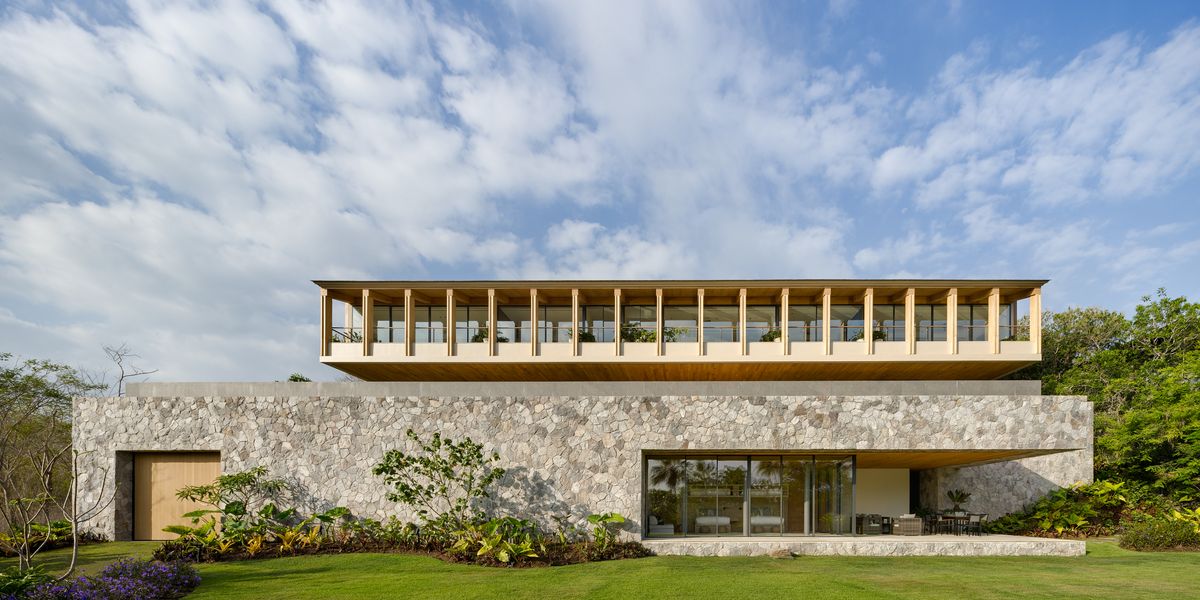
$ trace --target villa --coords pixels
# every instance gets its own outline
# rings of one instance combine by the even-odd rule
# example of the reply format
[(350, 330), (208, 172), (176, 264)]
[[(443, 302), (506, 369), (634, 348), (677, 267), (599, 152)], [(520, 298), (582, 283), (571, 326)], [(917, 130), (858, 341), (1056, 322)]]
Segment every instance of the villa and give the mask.
[(898, 524), (902, 516), (951, 507), (948, 490), (969, 491), (968, 510), (998, 518), (1056, 488), (1092, 479), (1092, 408), (1084, 397), (1042, 396), (1039, 382), (1003, 378), (1041, 360), (1041, 280), (647, 280), (639, 281), (320, 281), (320, 361), (358, 380), (332, 383), (131, 383), (126, 397), (77, 399), (75, 419), (85, 502), (115, 493), (115, 501), (90, 524), (115, 539), (155, 539), (188, 508), (173, 497), (176, 488), (261, 464), (294, 482), (313, 509), (344, 504), (360, 517), (405, 516), (370, 470), (387, 449), (407, 446), (404, 430), (473, 438), (499, 453), (508, 474), (492, 500), (494, 513), (539, 517), (616, 511), (628, 517), (629, 533), (661, 553), (756, 553), (808, 543), (810, 551), (829, 553), (947, 553), (951, 543), (956, 553), (1078, 554), (1083, 544), (984, 536), (970, 549), (943, 536), (879, 536), (871, 549), (861, 542), (879, 517)]

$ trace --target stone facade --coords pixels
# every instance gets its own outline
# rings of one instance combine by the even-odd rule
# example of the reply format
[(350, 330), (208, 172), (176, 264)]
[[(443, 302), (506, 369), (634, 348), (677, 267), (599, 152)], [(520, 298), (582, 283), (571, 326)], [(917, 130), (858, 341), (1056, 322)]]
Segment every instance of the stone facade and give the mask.
[(424, 435), (469, 436), (499, 453), (508, 472), (495, 500), (497, 513), (535, 516), (615, 511), (630, 517), (629, 531), (641, 531), (642, 451), (691, 449), (710, 450), (852, 451), (857, 450), (1003, 450), (1060, 451), (1054, 454), (981, 466), (938, 470), (926, 474), (932, 495), (953, 487), (969, 488), (984, 509), (996, 515), (1018, 508), (1053, 486), (1091, 480), (1092, 410), (1085, 398), (1026, 395), (984, 396), (938, 395), (849, 396), (684, 396), (526, 395), (522, 396), (269, 396), (80, 398), (75, 403), (75, 439), (82, 456), (80, 496), (84, 506), (115, 489), (116, 501), (92, 521), (93, 527), (119, 540), (130, 537), (130, 453), (140, 451), (220, 451), (224, 473), (262, 465), (293, 481), (301, 492), (300, 505), (309, 510), (344, 504), (360, 517), (405, 516), (400, 506), (387, 501), (382, 483), (369, 472), (387, 449), (410, 447), (403, 434), (409, 427)]

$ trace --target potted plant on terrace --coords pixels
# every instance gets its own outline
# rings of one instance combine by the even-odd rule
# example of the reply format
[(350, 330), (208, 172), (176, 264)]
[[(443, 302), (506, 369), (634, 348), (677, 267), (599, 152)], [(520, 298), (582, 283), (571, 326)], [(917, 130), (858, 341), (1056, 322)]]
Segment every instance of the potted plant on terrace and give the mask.
[(968, 503), (971, 497), (971, 493), (965, 491), (960, 489), (947, 490), (947, 497), (953, 504), (952, 512), (960, 512), (962, 509), (961, 505)]

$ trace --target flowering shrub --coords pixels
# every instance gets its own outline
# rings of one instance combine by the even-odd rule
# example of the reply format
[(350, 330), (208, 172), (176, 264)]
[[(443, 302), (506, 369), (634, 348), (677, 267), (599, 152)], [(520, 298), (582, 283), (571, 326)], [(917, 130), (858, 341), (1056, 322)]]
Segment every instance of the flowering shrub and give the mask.
[(96, 577), (80, 577), (68, 582), (48, 583), (36, 586), (21, 597), (27, 600), (151, 600), (180, 598), (189, 593), (200, 583), (200, 578), (195, 568), (189, 564), (181, 562), (165, 562), (123, 559), (108, 566)]

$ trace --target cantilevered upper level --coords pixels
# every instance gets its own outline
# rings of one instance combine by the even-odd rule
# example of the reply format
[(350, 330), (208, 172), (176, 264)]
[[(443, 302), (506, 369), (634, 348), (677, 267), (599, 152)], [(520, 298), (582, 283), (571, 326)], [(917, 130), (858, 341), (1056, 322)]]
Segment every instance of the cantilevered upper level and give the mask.
[(315, 281), (321, 292), (321, 362), (368, 381), (841, 380), (912, 380), (993, 379), (1041, 360), (1041, 289), (1046, 280), (583, 280), (579, 281)]

